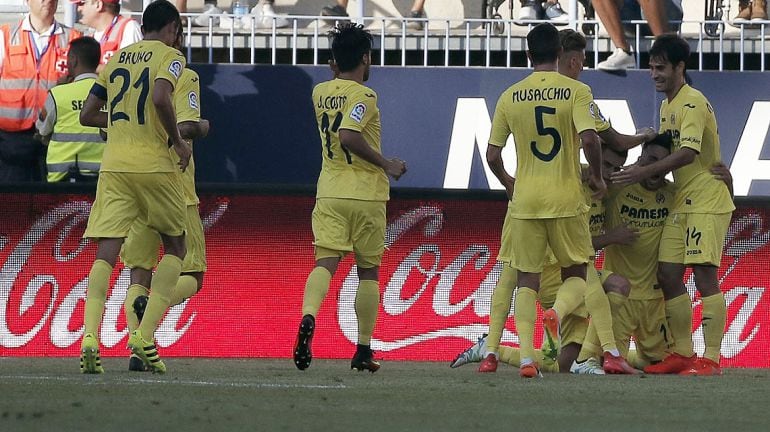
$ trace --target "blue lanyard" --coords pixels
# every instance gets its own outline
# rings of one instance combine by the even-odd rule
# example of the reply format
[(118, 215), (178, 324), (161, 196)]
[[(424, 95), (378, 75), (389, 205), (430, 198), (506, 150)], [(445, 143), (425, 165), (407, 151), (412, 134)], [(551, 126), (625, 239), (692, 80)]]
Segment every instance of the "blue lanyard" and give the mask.
[(29, 39), (32, 46), (34, 50), (37, 71), (39, 72), (42, 57), (45, 55), (52, 44), (54, 38), (54, 34), (57, 29), (57, 24), (55, 20), (50, 33), (47, 44), (42, 52), (40, 52), (35, 41), (31, 31), (28, 34)]

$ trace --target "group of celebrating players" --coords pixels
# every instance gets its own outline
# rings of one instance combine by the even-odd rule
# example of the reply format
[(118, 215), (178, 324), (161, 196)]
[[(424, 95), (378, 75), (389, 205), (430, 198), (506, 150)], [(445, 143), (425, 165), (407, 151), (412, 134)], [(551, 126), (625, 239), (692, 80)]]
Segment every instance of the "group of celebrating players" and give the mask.
[[(730, 172), (721, 164), (716, 118), (706, 98), (687, 83), (688, 44), (676, 35), (658, 36), (650, 50), (650, 68), (656, 90), (667, 96), (661, 105), (659, 133), (648, 127), (631, 136), (618, 133), (602, 115), (588, 86), (577, 81), (585, 60), (586, 39), (580, 33), (540, 23), (527, 34), (528, 53), (535, 71), (502, 93), (495, 110), (486, 158), (493, 173), (504, 185), (509, 199), (498, 258), (504, 266), (492, 297), (489, 332), (452, 362), (452, 367), (480, 361), (479, 372), (496, 372), (499, 360), (517, 366), (523, 378), (539, 377), (543, 371), (591, 374), (677, 373), (695, 375), (721, 375), (718, 360), (727, 311), (717, 275), (724, 240), (733, 209)], [(143, 14), (144, 40), (122, 49), (112, 57), (91, 90), (80, 117), (82, 124), (103, 128), (108, 135), (95, 200), (84, 236), (97, 240), (96, 259), (89, 274), (80, 368), (83, 373), (103, 373), (97, 336), (110, 279), (118, 255), (132, 271), (125, 309), (129, 332), (130, 370), (167, 371), (154, 343), (154, 333), (167, 309), (199, 291), (206, 266), (203, 233), (197, 207), (190, 140), (207, 135), (209, 122), (200, 118), (198, 78), (180, 53), (181, 31), (179, 14), (171, 2), (157, 0)], [(315, 86), (313, 100), (322, 146), (322, 165), (312, 218), (316, 264), (307, 279), (292, 360), (300, 371), (311, 366), (315, 318), (342, 257), (353, 251), (359, 279), (354, 308), (358, 321), (358, 343), (350, 368), (374, 372), (381, 367), (370, 346), (380, 302), (379, 269), (384, 248), (389, 176), (397, 180), (408, 170), (404, 161), (382, 156), (380, 115), (375, 91), (364, 85), (370, 73), (372, 37), (361, 25), (344, 22), (331, 31), (334, 79)], [(692, 267), (703, 308), (704, 357), (693, 352), (691, 301), (683, 282), (685, 267)], [(499, 344), (513, 302), (519, 349)], [(518, 156), (515, 176), (507, 172), (501, 151), (512, 134)], [(533, 342), (538, 300), (543, 308), (544, 345), (537, 351)], [(642, 158), (624, 169), (628, 148), (643, 145)], [(603, 268), (597, 270), (593, 258), (598, 250), (605, 250)], [(579, 164), (579, 148), (583, 148), (588, 164)], [(673, 184), (663, 177), (673, 171)], [(157, 260), (161, 241), (165, 254)], [(632, 336), (636, 350), (628, 350)]]

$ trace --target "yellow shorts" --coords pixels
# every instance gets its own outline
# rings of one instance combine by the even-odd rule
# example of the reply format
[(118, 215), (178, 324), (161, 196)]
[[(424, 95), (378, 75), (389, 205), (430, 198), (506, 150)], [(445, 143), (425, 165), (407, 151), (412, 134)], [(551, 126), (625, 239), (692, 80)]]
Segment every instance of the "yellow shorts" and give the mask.
[(386, 222), (386, 203), (382, 201), (368, 201), (348, 199), (326, 198), (318, 198), (312, 214), (312, 226), (315, 242), (315, 258), (342, 257), (351, 251), (355, 253), (357, 265), (363, 268), (371, 268), (380, 265), (384, 249)]
[[(568, 315), (561, 320), (561, 331), (562, 345), (565, 346), (571, 343), (582, 344), (587, 332), (589, 322), (588, 318), (588, 313), (583, 302), (574, 312)], [(541, 275), (541, 285), (538, 294), (538, 299), (543, 309), (548, 309), (552, 307), (555, 301), (558, 291), (562, 284), (561, 275), (561, 268), (557, 265), (547, 265), (544, 269)]]
[[(135, 223), (131, 228), (128, 236), (123, 245), (120, 256), (125, 266), (131, 268), (152, 269), (157, 266), (161, 239), (157, 232), (140, 223)], [(190, 273), (205, 272), (206, 268), (205, 238), (197, 205), (188, 205), (186, 211), (186, 234), (185, 239), (187, 252), (182, 265), (182, 273)]]
[(665, 304), (662, 297), (658, 299), (642, 300), (629, 299), (613, 318), (613, 324), (617, 346), (623, 356), (627, 358), (632, 335), (636, 345), (637, 357), (644, 365), (663, 360), (672, 342), (665, 315)]
[(658, 260), (662, 262), (690, 265), (720, 265), (725, 238), (732, 216), (732, 212), (717, 214), (687, 213), (679, 213), (673, 214), (667, 218), (663, 231), (660, 244)]
[(579, 216), (549, 219), (518, 219), (507, 215), (501, 239), (501, 249), (506, 248), (501, 254), (507, 254), (510, 258), (513, 267), (524, 272), (537, 273), (542, 272), (547, 251), (549, 245), (559, 265), (565, 267), (587, 263), (594, 255), (587, 218), (583, 214)]
[(135, 173), (101, 172), (97, 185), (96, 198), (92, 206), (84, 238), (126, 238), (135, 220), (143, 223), (156, 231), (172, 236), (181, 236), (185, 229), (184, 219), (185, 205), (181, 177), (178, 173)]

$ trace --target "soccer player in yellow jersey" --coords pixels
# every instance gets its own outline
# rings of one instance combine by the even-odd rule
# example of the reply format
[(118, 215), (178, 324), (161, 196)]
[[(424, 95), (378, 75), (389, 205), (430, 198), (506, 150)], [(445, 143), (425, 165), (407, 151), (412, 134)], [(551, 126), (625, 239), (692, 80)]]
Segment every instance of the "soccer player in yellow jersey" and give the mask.
[(358, 342), (356, 352), (351, 361), (351, 369), (375, 371), (381, 366), (374, 358), (370, 345), (379, 306), (379, 267), (384, 247), (386, 220), (386, 203), (389, 198), (389, 175), (397, 180), (406, 172), (406, 165), (402, 160), (383, 158), (381, 148), (381, 126), (376, 92), (362, 84), (368, 80), (371, 61), (372, 36), (358, 24), (342, 23), (331, 32), (331, 47), (334, 60), (335, 79), (318, 84), (312, 92), (322, 148), (322, 167), (317, 186), (316, 204), (312, 216), (316, 265), (307, 278), (303, 300), (302, 317), (293, 351), (294, 365), (301, 370), (309, 368), (312, 358), (311, 342), (315, 329), (315, 318), (341, 258), (351, 251), (355, 254), (359, 280), (355, 303), (355, 309), (358, 322)]
[[(601, 150), (590, 105), (593, 99), (588, 86), (558, 73), (557, 65), (561, 47), (558, 31), (552, 24), (539, 24), (527, 34), (528, 55), (535, 69), (530, 76), (508, 88), (499, 99), (494, 114), (487, 153), (488, 164), (511, 198), (501, 242), (513, 245), (512, 267), (518, 270), (518, 290), (515, 300), (515, 317), (521, 345), (521, 361), (520, 376), (527, 378), (540, 376), (533, 344), (534, 323), (536, 315), (536, 298), (546, 250), (550, 247), (562, 270), (563, 289), (585, 290), (587, 264), (593, 253), (588, 225), (585, 215), (589, 207), (582, 196), (579, 153), (581, 142), (590, 166), (589, 184), (598, 200), (606, 193), (606, 186), (601, 174)], [(505, 169), (502, 158), (502, 149), (511, 133), (514, 137), (518, 162), (515, 179)], [(552, 337), (559, 337), (557, 328), (551, 330)]]
[[(623, 184), (638, 182), (645, 178), (673, 171), (677, 191), (672, 211), (664, 228), (660, 247), (658, 277), (666, 302), (666, 313), (674, 342), (673, 353), (662, 362), (644, 369), (649, 373), (679, 373), (703, 375), (720, 375), (720, 350), (726, 318), (726, 303), (719, 286), (718, 272), (724, 241), (734, 207), (728, 187), (709, 171), (721, 158), (717, 124), (713, 109), (704, 95), (686, 83), (686, 62), (690, 53), (688, 43), (677, 35), (658, 36), (650, 50), (650, 70), (657, 90), (665, 94), (660, 111), (660, 133), (671, 133), (673, 141), (672, 153), (668, 157), (646, 166), (634, 166), (613, 175), (613, 181)], [(693, 351), (691, 301), (683, 282), (684, 271), (688, 266), (693, 268), (696, 287), (700, 294), (703, 307), (703, 318), (702, 322), (705, 347), (703, 358), (697, 358)]]
[[(157, 264), (158, 252), (161, 240), (158, 234), (142, 222), (136, 222), (132, 226), (121, 252), (121, 258), (125, 265), (131, 269), (131, 282), (124, 303), (124, 310), (129, 332), (136, 330), (141, 322), (146, 306), (153, 269)], [(191, 156), (188, 168), (181, 174), (186, 207), (186, 241), (187, 251), (182, 266), (182, 272), (177, 283), (169, 297), (169, 304), (173, 306), (181, 303), (202, 289), (203, 277), (206, 267), (205, 239), (198, 207), (199, 201), (195, 188), (195, 160)], [(198, 74), (189, 68), (184, 68), (174, 92), (173, 101), (177, 116), (178, 127), (183, 138), (190, 140), (206, 137), (209, 130), (209, 122), (200, 118), (200, 86)], [(138, 356), (132, 354), (129, 363), (129, 371), (146, 371), (145, 365)], [(180, 28), (175, 47), (181, 51), (183, 34)]]
[[(94, 85), (84, 105), (80, 118), (82, 125), (107, 128), (108, 134), (96, 195), (84, 236), (97, 241), (96, 259), (89, 274), (85, 313), (85, 327), (81, 350), (81, 371), (85, 373), (102, 373), (97, 336), (103, 313), (110, 277), (121, 246), (133, 223), (138, 220), (159, 233), (164, 245), (165, 253), (152, 280), (151, 293), (141, 326), (129, 335), (128, 346), (154, 372), (166, 372), (165, 364), (160, 360), (154, 342), (154, 331), (169, 305), (169, 297), (177, 283), (185, 253), (185, 203), (179, 170), (187, 167), (191, 153), (190, 147), (182, 138), (178, 130), (172, 95), (185, 64), (185, 58), (173, 47), (180, 24), (180, 16), (174, 5), (165, 0), (156, 0), (143, 13), (142, 26), (146, 39), (121, 50), (111, 58)], [(169, 144), (179, 157), (172, 157)], [(106, 105), (106, 112), (99, 111)]]

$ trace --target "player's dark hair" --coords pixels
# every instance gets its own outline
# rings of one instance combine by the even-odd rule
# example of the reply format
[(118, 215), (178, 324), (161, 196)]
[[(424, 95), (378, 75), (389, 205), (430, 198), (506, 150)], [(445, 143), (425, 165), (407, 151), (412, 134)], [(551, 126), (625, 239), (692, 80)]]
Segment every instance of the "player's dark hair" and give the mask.
[(339, 24), (328, 33), (331, 40), (331, 48), (334, 59), (340, 72), (348, 72), (353, 70), (359, 66), (362, 62), (363, 56), (371, 52), (373, 41), (372, 35), (359, 24), (348, 22)]
[(564, 29), (559, 31), (559, 36), (561, 47), (564, 52), (580, 51), (585, 50), (587, 46), (587, 42), (585, 36), (581, 33), (571, 29)]
[(652, 46), (649, 51), (649, 58), (670, 62), (675, 68), (682, 61), (685, 66), (685, 75), (686, 73), (686, 63), (690, 56), (690, 48), (688, 42), (673, 32), (657, 36)]
[(533, 65), (545, 63), (554, 62), (560, 53), (561, 47), (559, 33), (555, 26), (549, 23), (543, 23), (535, 26), (527, 35), (527, 43)]
[(670, 131), (665, 131), (667, 132), (657, 134), (652, 140), (648, 141), (643, 144), (643, 148), (652, 145), (657, 145), (662, 147), (666, 149), (670, 152), (672, 150), (673, 142), (672, 135)]
[(163, 28), (170, 23), (175, 22), (181, 25), (180, 15), (174, 4), (173, 4), (166, 0), (154, 0), (145, 10), (142, 16), (142, 27), (145, 33), (160, 31)]
[(91, 37), (86, 36), (71, 40), (69, 47), (69, 55), (75, 56), (84, 67), (90, 70), (95, 71), (99, 64), (101, 56), (101, 50), (99, 42)]

